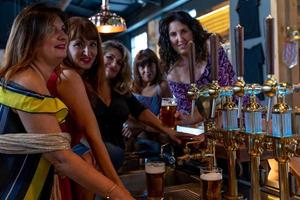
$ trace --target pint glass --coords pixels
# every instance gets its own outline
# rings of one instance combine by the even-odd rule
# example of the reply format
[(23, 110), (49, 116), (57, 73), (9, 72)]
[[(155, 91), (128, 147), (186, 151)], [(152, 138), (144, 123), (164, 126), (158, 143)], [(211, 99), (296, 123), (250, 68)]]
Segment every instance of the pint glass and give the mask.
[(221, 200), (221, 196), (222, 180), (222, 170), (223, 169), (214, 167), (212, 168), (201, 168), (200, 171), (200, 176), (202, 193), (202, 199), (205, 200)]
[(168, 127), (173, 128), (175, 127), (175, 115), (177, 107), (177, 105), (176, 98), (162, 98), (161, 108), (160, 117), (161, 120), (163, 125)]
[(159, 200), (163, 199), (164, 193), (164, 184), (165, 164), (164, 162), (156, 161), (150, 161), (145, 163), (145, 167), (147, 186), (148, 200)]

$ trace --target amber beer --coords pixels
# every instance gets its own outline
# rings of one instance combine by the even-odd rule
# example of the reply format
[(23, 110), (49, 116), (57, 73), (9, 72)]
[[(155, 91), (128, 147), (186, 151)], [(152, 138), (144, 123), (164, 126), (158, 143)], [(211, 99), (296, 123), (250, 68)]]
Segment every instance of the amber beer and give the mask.
[(221, 196), (222, 180), (222, 173), (215, 171), (211, 171), (213, 172), (204, 173), (200, 175), (200, 177), (202, 184), (202, 199), (205, 200), (221, 200)]
[(177, 107), (176, 99), (174, 98), (163, 98), (162, 101), (161, 105), (160, 118), (162, 122), (163, 125), (168, 127), (173, 128), (175, 127), (175, 115)]
[(164, 185), (165, 163), (161, 162), (148, 162), (145, 164), (145, 168), (147, 185), (148, 200), (159, 200), (163, 199), (164, 193)]

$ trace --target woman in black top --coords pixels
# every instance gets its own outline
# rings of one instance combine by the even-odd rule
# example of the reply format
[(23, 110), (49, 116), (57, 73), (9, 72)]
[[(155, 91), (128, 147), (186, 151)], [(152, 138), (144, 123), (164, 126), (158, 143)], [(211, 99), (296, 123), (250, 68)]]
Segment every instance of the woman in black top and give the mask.
[(128, 119), (129, 115), (146, 124), (155, 128), (160, 132), (168, 135), (173, 140), (179, 143), (181, 142), (177, 137), (176, 131), (162, 126), (160, 120), (148, 109), (141, 105), (135, 97), (131, 94), (129, 86), (131, 73), (130, 66), (130, 56), (128, 50), (120, 43), (116, 41), (107, 41), (102, 44), (102, 48), (104, 55), (104, 68), (99, 65), (96, 71), (94, 68), (84, 70), (84, 79), (86, 83), (90, 99), (96, 116), (103, 140), (104, 141), (115, 168), (119, 168), (123, 161), (124, 148), (125, 146), (122, 134), (123, 124)]

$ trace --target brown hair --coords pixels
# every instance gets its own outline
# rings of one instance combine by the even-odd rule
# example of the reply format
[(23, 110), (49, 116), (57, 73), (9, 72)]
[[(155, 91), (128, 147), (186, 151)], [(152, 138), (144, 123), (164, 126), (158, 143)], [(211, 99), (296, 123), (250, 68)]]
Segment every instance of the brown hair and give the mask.
[(114, 91), (118, 92), (120, 94), (125, 94), (129, 92), (130, 90), (131, 76), (130, 59), (130, 55), (129, 51), (124, 45), (119, 42), (115, 40), (108, 40), (110, 41), (103, 42), (102, 46), (104, 54), (113, 48), (116, 49), (121, 53), (122, 57), (122, 62), (123, 64), (121, 69), (117, 76), (114, 79), (110, 81), (111, 87), (112, 87)]
[(133, 84), (132, 88), (133, 92), (140, 93), (144, 87), (143, 85), (143, 81), (138, 69), (141, 66), (143, 66), (147, 64), (150, 64), (155, 63), (156, 73), (155, 77), (151, 83), (152, 85), (155, 84), (159, 84), (162, 80), (162, 74), (161, 69), (159, 64), (159, 60), (157, 56), (151, 49), (147, 48), (147, 49), (139, 51), (136, 56), (134, 60), (134, 77)]
[(27, 69), (36, 57), (37, 47), (43, 42), (47, 35), (50, 27), (57, 17), (61, 18), (67, 29), (67, 19), (65, 15), (59, 8), (43, 3), (38, 3), (27, 7), (22, 10), (15, 19), (9, 36), (4, 54), (4, 60), (0, 69), (0, 76), (4, 78), (7, 82), (13, 75), (20, 71)]
[[(84, 80), (86, 85), (89, 92), (101, 93), (101, 88), (103, 81), (105, 78), (105, 73), (104, 66), (103, 55), (101, 47), (101, 38), (95, 26), (92, 22), (85, 18), (81, 17), (71, 17), (69, 20), (69, 32), (68, 36), (70, 41), (73, 40), (80, 39), (95, 40), (97, 43), (97, 53), (95, 61), (90, 69), (84, 71), (82, 75), (83, 80)], [(70, 67), (77, 67), (68, 51), (68, 57), (64, 60), (64, 64)]]

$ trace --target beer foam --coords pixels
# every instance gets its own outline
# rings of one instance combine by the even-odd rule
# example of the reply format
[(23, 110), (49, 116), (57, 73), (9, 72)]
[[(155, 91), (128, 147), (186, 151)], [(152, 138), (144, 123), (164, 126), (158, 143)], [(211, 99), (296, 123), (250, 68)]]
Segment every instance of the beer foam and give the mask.
[(160, 174), (165, 172), (165, 164), (163, 163), (146, 163), (145, 168), (145, 172), (149, 174)]
[(200, 179), (208, 181), (214, 181), (221, 180), (222, 178), (222, 174), (220, 173), (213, 172), (209, 173), (203, 174), (200, 176)]
[(177, 103), (167, 102), (162, 102), (162, 106), (166, 106), (165, 107), (167, 106), (172, 107), (176, 107), (177, 105)]

